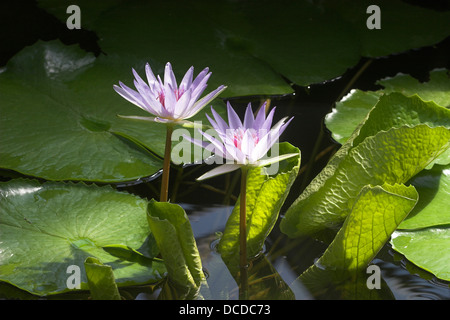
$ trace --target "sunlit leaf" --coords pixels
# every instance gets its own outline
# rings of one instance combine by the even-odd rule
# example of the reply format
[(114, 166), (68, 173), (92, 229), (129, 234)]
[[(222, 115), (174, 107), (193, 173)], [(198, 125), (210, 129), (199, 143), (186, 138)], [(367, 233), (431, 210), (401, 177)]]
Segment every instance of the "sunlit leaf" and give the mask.
[[(300, 165), (300, 151), (288, 143), (284, 142), (279, 145), (279, 151), (280, 155), (293, 153), (297, 153), (297, 157), (291, 157), (275, 164), (279, 166), (276, 173), (268, 174), (269, 169), (265, 168), (253, 168), (248, 171), (247, 181), (246, 198), (247, 207), (246, 211), (247, 215), (247, 250), (249, 258), (253, 258), (259, 254), (263, 248), (264, 242), (271, 231), (278, 218), (279, 211), (284, 202), (297, 175)], [(229, 218), (222, 238), (219, 244), (218, 248), (224, 260), (231, 270), (238, 265), (239, 249), (239, 221), (240, 203), (238, 199), (232, 213)]]
[(100, 260), (92, 257), (89, 257), (85, 260), (84, 265), (86, 272), (87, 280), (92, 300), (121, 300), (120, 294), (116, 285), (114, 275), (111, 266), (106, 265), (102, 264)]
[[(430, 72), (430, 77), (429, 81), (421, 83), (416, 79), (408, 75), (403, 74), (399, 74), (394, 77), (380, 80), (376, 83), (383, 85), (384, 89), (373, 91), (351, 90), (341, 101), (337, 102), (331, 113), (326, 116), (325, 121), (327, 127), (331, 132), (334, 139), (342, 144), (349, 138), (358, 125), (378, 102), (379, 98), (384, 94), (395, 92), (399, 92), (406, 96), (418, 95), (423, 101), (432, 101), (438, 105), (447, 108), (450, 104), (450, 78), (448, 74), (448, 70), (440, 69), (436, 69)], [(408, 114), (408, 109), (402, 105), (402, 100), (392, 101), (394, 112), (399, 112), (399, 119), (402, 120), (407, 117), (412, 121), (418, 122), (422, 120), (414, 113)], [(450, 126), (450, 121), (444, 117), (441, 123)], [(390, 118), (390, 122), (385, 124), (386, 128), (394, 124)], [(439, 114), (436, 114), (435, 118), (429, 120), (435, 121)], [(380, 125), (384, 125), (384, 121), (380, 121)]]
[(172, 204), (167, 202), (159, 202), (152, 200), (148, 204), (147, 217), (148, 223), (155, 237), (157, 243), (162, 255), (168, 271), (168, 277), (177, 285), (194, 289), (199, 289), (201, 284), (205, 279), (200, 257), (189, 220), (183, 208), (176, 204)]
[[(368, 290), (366, 283), (367, 275), (365, 271), (369, 264), (389, 239), (394, 231), (417, 203), (418, 195), (413, 186), (394, 185), (385, 184), (381, 186), (364, 186), (357, 197), (346, 220), (333, 241), (320, 258), (306, 271), (298, 279), (313, 292), (329, 290), (336, 286), (335, 291), (342, 295), (341, 298), (348, 299), (380, 298), (378, 290)], [(366, 274), (365, 278), (360, 276)]]
[[(338, 229), (348, 214), (351, 205), (363, 186), (368, 185), (380, 185), (384, 183), (405, 183), (429, 164), (449, 147), (450, 129), (443, 126), (450, 119), (448, 110), (429, 102), (425, 102), (417, 97), (408, 98), (400, 94), (393, 93), (380, 98), (379, 102), (366, 119), (335, 155), (324, 169), (312, 182), (288, 210), (281, 224), (282, 231), (291, 236), (297, 236), (303, 234), (312, 234), (328, 229)], [(409, 111), (400, 112), (404, 108)]]
[(428, 228), (411, 231), (409, 230), (398, 230), (393, 234), (391, 242), (393, 246), (393, 248), (401, 253), (410, 261), (416, 265), (432, 273), (442, 280), (450, 281), (450, 252), (448, 249), (450, 246), (450, 228), (445, 226), (441, 227), (437, 226)]
[(419, 194), (419, 201), (417, 205), (404, 221), (400, 224), (399, 229), (420, 229), (435, 226), (441, 226), (450, 225), (450, 210), (449, 206), (450, 192), (450, 165), (443, 166), (435, 165), (432, 169), (421, 172), (409, 181), (417, 190)]

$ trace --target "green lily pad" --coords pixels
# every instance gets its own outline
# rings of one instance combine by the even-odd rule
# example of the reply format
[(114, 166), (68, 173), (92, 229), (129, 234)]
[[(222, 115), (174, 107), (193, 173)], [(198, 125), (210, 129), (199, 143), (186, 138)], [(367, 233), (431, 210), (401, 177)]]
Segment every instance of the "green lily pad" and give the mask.
[(401, 253), (410, 261), (421, 268), (430, 272), (437, 276), (439, 278), (450, 282), (450, 252), (448, 249), (450, 246), (450, 227), (431, 227), (423, 229), (411, 231), (407, 230), (396, 230), (392, 236), (391, 244), (395, 250)]
[(450, 191), (450, 165), (443, 166), (435, 165), (432, 169), (422, 171), (409, 182), (416, 187), (420, 197), (417, 205), (404, 221), (400, 224), (399, 229), (420, 229), (429, 227), (450, 225), (450, 211), (449, 207)]
[[(123, 99), (113, 91), (113, 84), (120, 80), (129, 83), (123, 76), (131, 77), (131, 66), (109, 56), (107, 64), (104, 57), (98, 59), (74, 46), (66, 46), (57, 41), (37, 43), (26, 48), (9, 61), (6, 70), (0, 74), (0, 111), (2, 115), (0, 122), (0, 167), (16, 171), (23, 174), (53, 180), (77, 180), (107, 182), (131, 181), (152, 175), (158, 172), (162, 167), (166, 129), (162, 124), (140, 121), (133, 121), (119, 118), (117, 114), (147, 116), (148, 114)], [(224, 104), (219, 99), (212, 104), (222, 113), (225, 109)], [(207, 123), (203, 114), (191, 120)]]
[[(78, 281), (81, 289), (88, 289), (87, 281), (84, 269), (84, 262), (89, 257), (95, 258), (112, 267), (117, 285), (121, 286), (155, 282), (160, 280), (166, 272), (164, 264), (160, 261), (152, 259), (158, 252), (154, 240), (151, 236), (146, 219), (146, 201), (130, 194), (118, 192), (109, 187), (88, 186), (82, 183), (66, 183), (48, 182), (41, 184), (33, 180), (18, 179), (0, 183), (0, 226), (2, 240), (0, 244), (0, 280), (11, 284), (36, 295), (47, 295), (61, 293), (74, 289), (68, 286), (69, 277), (77, 275), (67, 271), (78, 269), (80, 277)], [(139, 250), (142, 259), (137, 263), (121, 258), (125, 255), (110, 254), (105, 248), (123, 246)], [(71, 278), (76, 285), (78, 279)]]
[(448, 281), (450, 280), (450, 256), (448, 253), (450, 234), (450, 219), (448, 202), (450, 195), (450, 165), (444, 166), (434, 166), (432, 169), (423, 171), (412, 179), (410, 183), (415, 186), (420, 196), (419, 201), (415, 208), (399, 226), (392, 236), (391, 242), (393, 249), (401, 253), (411, 262), (425, 270), (429, 271), (439, 278)]
[[(299, 85), (318, 83), (337, 77), (356, 64), (362, 56), (373, 57), (383, 56), (419, 47), (433, 45), (449, 36), (450, 16), (448, 12), (441, 13), (411, 5), (398, 0), (380, 1), (359, 1), (337, 0), (320, 2), (279, 0), (237, 1), (204, 1), (191, 2), (169, 1), (148, 2), (136, 1), (117, 1), (99, 4), (88, 1), (78, 1), (83, 16), (82, 27), (94, 31), (99, 37), (99, 47), (110, 56), (115, 54), (136, 64), (141, 61), (150, 61), (161, 70), (168, 60), (185, 70), (192, 64), (200, 67), (209, 66), (218, 74), (210, 83), (213, 87), (224, 83), (229, 88), (221, 95), (227, 97), (257, 95), (271, 95), (293, 93), (292, 89), (284, 79)], [(68, 17), (65, 10), (72, 1), (39, 0), (40, 6), (56, 16), (64, 23)], [(378, 3), (381, 8), (382, 25), (380, 30), (369, 30), (366, 26), (367, 6)]]

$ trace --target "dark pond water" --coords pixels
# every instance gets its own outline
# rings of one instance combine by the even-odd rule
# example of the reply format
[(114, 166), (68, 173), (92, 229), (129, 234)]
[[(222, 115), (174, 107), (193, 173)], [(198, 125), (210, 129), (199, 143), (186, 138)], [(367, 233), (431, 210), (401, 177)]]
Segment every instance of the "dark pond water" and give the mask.
[[(374, 84), (376, 80), (395, 75), (399, 72), (410, 74), (422, 81), (426, 81), (429, 70), (439, 67), (449, 68), (450, 46), (450, 38), (435, 46), (371, 61), (362, 58), (359, 64), (337, 79), (308, 87), (296, 87), (295, 95), (280, 97), (271, 97), (271, 106), (277, 106), (278, 112), (276, 117), (295, 116), (295, 122), (283, 134), (282, 139), (300, 148), (302, 152), (302, 166), (298, 177), (280, 213), (282, 215), (288, 206), (292, 203), (311, 180), (326, 164), (331, 155), (340, 146), (332, 140), (323, 123), (324, 117), (331, 109), (335, 101), (351, 89), (374, 90), (379, 89)], [(238, 290), (236, 283), (221, 260), (215, 248), (239, 191), (236, 177), (232, 174), (209, 180), (207, 184), (194, 183), (195, 178), (209, 169), (203, 166), (192, 166), (181, 170), (173, 169), (171, 175), (171, 194), (172, 202), (180, 203), (188, 213), (201, 255), (210, 286), (211, 296), (217, 299), (238, 299)], [(39, 38), (45, 40), (60, 38), (67, 44), (80, 43), (82, 48), (99, 54), (95, 34), (82, 30), (69, 33), (63, 24), (35, 7), (32, 1), (24, 1), (19, 5), (15, 2), (10, 2), (8, 10), (12, 13), (1, 19), (8, 27), (2, 29), (3, 35), (8, 30), (6, 37), (8, 46), (1, 46), (0, 59), (0, 67), (25, 46), (33, 43)], [(387, 289), (383, 299), (450, 299), (449, 284), (441, 281), (412, 265), (386, 245), (372, 262), (379, 266)], [(279, 286), (291, 283), (319, 258), (328, 245), (312, 239), (289, 239), (281, 233), (277, 224), (267, 240), (262, 257), (269, 262), (261, 269), (269, 270), (256, 280), (260, 282), (276, 278)], [(294, 299), (341, 299), (340, 290), (331, 286), (327, 291), (313, 292), (300, 285), (293, 289)], [(154, 191), (159, 189), (159, 177), (150, 182), (118, 187), (148, 198), (157, 197)], [(242, 114), (247, 103), (252, 101), (254, 106), (261, 101), (261, 97), (232, 100), (233, 105)], [(139, 291), (132, 296), (138, 299), (154, 299), (158, 292)], [(353, 76), (364, 67), (364, 71), (356, 80)], [(24, 27), (32, 22), (35, 28)]]

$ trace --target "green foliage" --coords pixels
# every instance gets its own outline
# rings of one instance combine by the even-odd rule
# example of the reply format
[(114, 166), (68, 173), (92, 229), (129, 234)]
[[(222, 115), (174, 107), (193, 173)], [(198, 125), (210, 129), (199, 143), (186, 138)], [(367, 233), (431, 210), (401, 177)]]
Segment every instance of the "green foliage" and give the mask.
[(378, 252), (387, 241), (391, 235), (401, 222), (416, 205), (418, 198), (418, 194), (413, 186), (395, 185), (385, 184), (381, 186), (365, 186), (358, 195), (350, 211), (349, 215), (333, 241), (317, 263), (327, 269), (339, 270), (347, 272), (352, 272), (364, 270)]
[(158, 202), (152, 199), (148, 204), (147, 217), (148, 222), (159, 248), (168, 272), (169, 279), (176, 285), (189, 288), (195, 291), (199, 289), (201, 284), (205, 280), (200, 257), (189, 220), (183, 208), (178, 205), (165, 202)]
[[(120, 286), (148, 283), (154, 283), (162, 279), (166, 271), (163, 263), (152, 258), (158, 253), (156, 244), (150, 234), (146, 220), (146, 202), (138, 197), (130, 194), (118, 192), (109, 187), (88, 186), (82, 183), (66, 183), (48, 182), (41, 184), (33, 180), (18, 179), (0, 183), (0, 226), (2, 238), (0, 245), (0, 280), (7, 282), (36, 295), (48, 295), (70, 291), (66, 282), (69, 276), (66, 269), (71, 265), (79, 266), (81, 273), (81, 289), (88, 289), (84, 266), (85, 260), (89, 257), (95, 258), (112, 267), (116, 283)], [(137, 254), (142, 257), (138, 263), (131, 263)], [(110, 248), (121, 248), (122, 254), (118, 253)]]
[(394, 249), (406, 256), (407, 259), (416, 265), (432, 273), (438, 277), (445, 280), (450, 281), (450, 256), (448, 253), (450, 229), (450, 218), (448, 206), (450, 195), (450, 165), (443, 166), (435, 165), (432, 169), (423, 171), (414, 177), (410, 182), (417, 189), (420, 196), (418, 204), (392, 235), (391, 243)]
[[(270, 177), (264, 167), (258, 167), (248, 170), (246, 195), (247, 199), (247, 206), (246, 210), (247, 218), (247, 253), (249, 260), (255, 257), (261, 252), (265, 240), (273, 228), (278, 218), (279, 212), (297, 175), (300, 165), (301, 158), (299, 149), (285, 142), (279, 144), (279, 154), (298, 153), (298, 156), (287, 159), (279, 163), (279, 171), (274, 175)], [(239, 266), (239, 222), (240, 202), (239, 198), (229, 218), (223, 235), (219, 244), (218, 249), (223, 259), (232, 272)]]
[[(430, 77), (429, 81), (421, 83), (416, 79), (408, 75), (403, 74), (399, 74), (394, 77), (382, 79), (376, 82), (385, 88), (375, 91), (350, 90), (352, 91), (340, 101), (337, 102), (331, 113), (326, 116), (325, 121), (327, 127), (332, 133), (333, 138), (339, 143), (344, 144), (351, 135), (361, 121), (363, 121), (372, 108), (378, 103), (379, 98), (383, 95), (394, 92), (398, 92), (408, 96), (418, 95), (423, 101), (432, 101), (440, 106), (448, 108), (450, 103), (450, 78), (447, 70), (443, 69), (437, 69), (430, 72)], [(397, 105), (401, 102), (399, 101), (393, 103), (394, 110), (391, 114), (398, 112), (400, 121), (408, 117), (410, 121), (420, 121), (421, 114), (416, 112), (408, 115), (408, 109)], [(442, 114), (447, 114), (441, 108), (429, 107), (427, 112), (428, 122), (437, 122)], [(445, 116), (440, 119), (440, 123), (446, 126), (450, 126), (448, 119)], [(396, 117), (391, 117), (384, 127), (387, 128), (394, 123)], [(379, 125), (384, 124), (380, 120)]]
[[(183, 2), (170, 0), (153, 2), (133, 1), (117, 1), (100, 4), (90, 1), (80, 1), (79, 5), (83, 14), (83, 28), (94, 31), (100, 37), (99, 46), (110, 58), (117, 56), (140, 68), (143, 61), (150, 61), (162, 71), (165, 63), (170, 60), (177, 70), (185, 70), (192, 65), (203, 67), (209, 66), (215, 75), (210, 82), (214, 88), (223, 83), (229, 86), (222, 96), (227, 97), (261, 95), (274, 95), (292, 93), (292, 89), (284, 78), (295, 84), (304, 86), (335, 78), (357, 63), (361, 57), (379, 57), (437, 43), (448, 36), (450, 16), (448, 12), (438, 12), (422, 8), (397, 0), (362, 1), (338, 0), (314, 2), (308, 1), (274, 1), (270, 0), (234, 1), (210, 1), (206, 0)], [(64, 22), (68, 19), (65, 10), (72, 1), (39, 0), (41, 6)], [(367, 7), (373, 4), (379, 5), (382, 12), (382, 25), (380, 30), (370, 30), (366, 27)]]
[(365, 185), (380, 185), (384, 183), (405, 183), (423, 169), (448, 148), (450, 139), (450, 127), (444, 127), (450, 121), (450, 111), (431, 102), (425, 102), (416, 96), (408, 98), (398, 93), (381, 96), (380, 100), (319, 175), (312, 182), (288, 210), (281, 224), (282, 231), (292, 237), (304, 234), (314, 234), (322, 231), (327, 228), (338, 230), (345, 219), (354, 200)]
[[(144, 63), (150, 62), (155, 73), (162, 74), (164, 63), (171, 61), (178, 76), (193, 64), (197, 72), (208, 65), (213, 73), (209, 86), (228, 85), (223, 97), (288, 94), (293, 92), (292, 84), (307, 85), (335, 78), (357, 63), (361, 57), (377, 57), (437, 43), (448, 36), (450, 15), (413, 6), (401, 1), (376, 1), (382, 9), (382, 30), (365, 29), (366, 9), (373, 2), (365, 1), (241, 1), (150, 2), (117, 0), (106, 3), (80, 1), (84, 27), (97, 33), (102, 54), (97, 58), (73, 46), (65, 46), (58, 41), (38, 42), (17, 54), (0, 74), (0, 168), (48, 180), (78, 180), (111, 183), (141, 179), (157, 173), (162, 168), (165, 128), (162, 124), (124, 120), (116, 115), (148, 115), (115, 94), (112, 88), (119, 80), (131, 85), (131, 66), (142, 74)], [(393, 233), (391, 241), (393, 247), (419, 266), (446, 280), (450, 279), (448, 198), (449, 194), (450, 130), (448, 72), (437, 69), (430, 74), (430, 81), (423, 84), (405, 74), (378, 81), (385, 89), (374, 92), (352, 91), (325, 120), (342, 148), (289, 209), (281, 223), (282, 231), (290, 236), (321, 235), (329, 229), (338, 234), (318, 262), (299, 278), (302, 282), (318, 284), (317, 277), (353, 276), (363, 270)], [(186, 213), (179, 205), (146, 200), (105, 186), (17, 179), (0, 183), (0, 221), (2, 238), (0, 244), (0, 280), (37, 295), (51, 295), (67, 291), (68, 265), (81, 267), (81, 288), (90, 290), (93, 299), (120, 299), (117, 287), (158, 282), (168, 273), (169, 282), (189, 289), (186, 297), (196, 295), (205, 280), (198, 250)], [(282, 161), (280, 173), (271, 176), (254, 169), (249, 172), (247, 185), (248, 243), (249, 259), (257, 256), (278, 218), (278, 214), (297, 175), (300, 164), (300, 151), (288, 143), (281, 143), (280, 154), (298, 152), (299, 156)], [(275, 274), (269, 284), (259, 281), (253, 283), (251, 296), (255, 298), (292, 298), (292, 293), (263, 256), (250, 273), (250, 280)], [(238, 252), (239, 199), (218, 247), (222, 257), (235, 276)], [(39, 4), (65, 22), (67, 1), (40, 0)], [(224, 113), (224, 104), (218, 100), (213, 102), (216, 111)], [(161, 296), (177, 298), (166, 285)], [(164, 261), (154, 258), (160, 250)], [(203, 114), (193, 120), (205, 121)]]
[[(24, 174), (51, 180), (80, 180), (113, 183), (123, 181), (132, 181), (155, 174), (162, 168), (164, 149), (165, 126), (154, 122), (134, 121), (119, 118), (118, 115), (149, 115), (141, 109), (127, 102), (114, 92), (112, 85), (132, 73), (130, 67), (125, 61), (110, 58), (108, 64), (104, 64), (104, 59), (98, 59), (74, 46), (65, 46), (58, 41), (39, 42), (26, 48), (9, 61), (6, 71), (0, 74), (0, 112), (2, 116), (0, 120), (0, 168), (13, 170)], [(222, 113), (225, 109), (223, 103), (218, 100), (214, 104), (215, 109)], [(207, 122), (203, 113), (191, 120)]]
[(307, 286), (310, 291), (315, 293), (328, 290), (333, 286), (337, 287), (336, 291), (340, 292), (341, 298), (350, 299), (381, 298), (372, 292), (378, 290), (368, 290), (366, 283), (367, 276), (361, 276), (378, 252), (386, 243), (394, 231), (415, 205), (418, 199), (418, 194), (413, 186), (395, 185), (385, 184), (381, 186), (365, 186), (358, 195), (345, 222), (330, 245), (318, 260), (296, 280)]
[(85, 260), (84, 265), (86, 272), (87, 280), (92, 300), (121, 300), (120, 294), (116, 285), (113, 271), (111, 266), (106, 265), (102, 264), (100, 260), (92, 257), (89, 257)]
[[(333, 133), (333, 137), (343, 144), (343, 148), (352, 144), (359, 143), (378, 130), (384, 130), (401, 125), (408, 125), (413, 128), (422, 123), (431, 128), (444, 128), (448, 131), (450, 127), (450, 112), (448, 108), (450, 100), (449, 79), (447, 70), (435, 70), (430, 73), (430, 78), (428, 82), (420, 83), (410, 76), (400, 74), (393, 78), (380, 80), (385, 89), (374, 92), (353, 91), (339, 103), (333, 111), (326, 118), (327, 125)], [(426, 169), (410, 177), (409, 181), (402, 180), (409, 183), (416, 188), (420, 196), (417, 204), (412, 211), (392, 235), (391, 243), (394, 249), (403, 254), (412, 262), (442, 279), (448, 280), (450, 261), (445, 249), (448, 244), (448, 226), (450, 222), (448, 218), (449, 176), (448, 171), (450, 159), (450, 148), (443, 146), (442, 153), (425, 167), (421, 165), (418, 169)], [(415, 140), (425, 141), (421, 133)], [(355, 129), (360, 135), (356, 136), (350, 131)], [(362, 119), (362, 127), (355, 124)], [(395, 91), (401, 92), (410, 98), (404, 97)], [(422, 100), (433, 100), (426, 103)], [(424, 251), (424, 243), (428, 249)], [(423, 155), (428, 152), (423, 150)], [(402, 165), (406, 164), (403, 160)]]

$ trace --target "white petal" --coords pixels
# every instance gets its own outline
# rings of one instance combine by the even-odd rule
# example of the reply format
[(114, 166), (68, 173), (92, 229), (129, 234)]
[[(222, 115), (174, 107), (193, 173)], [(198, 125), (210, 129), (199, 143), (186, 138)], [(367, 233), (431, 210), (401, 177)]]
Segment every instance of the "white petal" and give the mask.
[(250, 129), (248, 128), (253, 128), (254, 118), (253, 112), (251, 108), (251, 103), (249, 103), (246, 109), (244, 119), (244, 123), (243, 123), (245, 128)]
[(188, 111), (188, 106), (191, 98), (191, 94), (192, 90), (186, 90), (181, 97), (176, 103), (174, 111), (174, 117), (177, 118), (181, 118), (179, 117), (185, 118), (185, 115), (187, 115), (189, 110)]
[(227, 108), (229, 128), (235, 129), (242, 128), (242, 123), (239, 117), (232, 107), (230, 103), (227, 100)]
[(183, 78), (179, 86), (179, 89), (185, 91), (189, 89), (192, 83), (193, 77), (193, 72), (194, 70), (193, 66), (191, 66), (186, 73)]
[(132, 103), (133, 104), (148, 112), (146, 108), (145, 103), (143, 102), (141, 97), (138, 92), (126, 86), (122, 83), (119, 84), (124, 87), (120, 87), (116, 85), (113, 86), (114, 90), (125, 99)]
[(148, 86), (145, 82), (139, 75), (135, 70), (136, 69), (132, 68), (132, 72), (135, 78), (139, 83), (139, 84), (143, 86), (147, 86), (148, 88)]
[(164, 88), (164, 104), (165, 108), (171, 116), (173, 116), (175, 111), (175, 107), (177, 102), (175, 94), (175, 90), (170, 84), (166, 84)]
[(203, 81), (204, 77), (208, 74), (209, 68), (205, 68), (200, 72), (192, 83), (192, 86), (194, 90), (202, 81)]
[(153, 73), (151, 68), (149, 64), (147, 63), (145, 67), (145, 70), (148, 82), (150, 84), (154, 82), (157, 82), (157, 80)]
[(260, 160), (257, 162), (257, 166), (260, 167), (268, 165), (274, 163), (279, 162), (286, 159), (300, 155), (297, 153), (291, 153), (289, 154), (282, 155), (280, 156), (274, 157), (267, 159)]
[(174, 89), (178, 89), (177, 84), (175, 76), (173, 72), (171, 64), (168, 62), (165, 67), (164, 80), (164, 85), (170, 84), (169, 85)]
[[(189, 113), (189, 117), (191, 117), (195, 115), (204, 108), (207, 104), (213, 100), (223, 91), (228, 87), (221, 85), (215, 90), (211, 92), (195, 103), (190, 109)], [(193, 96), (192, 94), (191, 98), (191, 102), (194, 101)]]
[(207, 179), (215, 176), (234, 171), (240, 168), (241, 166), (242, 165), (232, 164), (223, 164), (209, 171), (198, 178), (197, 179), (198, 181)]

